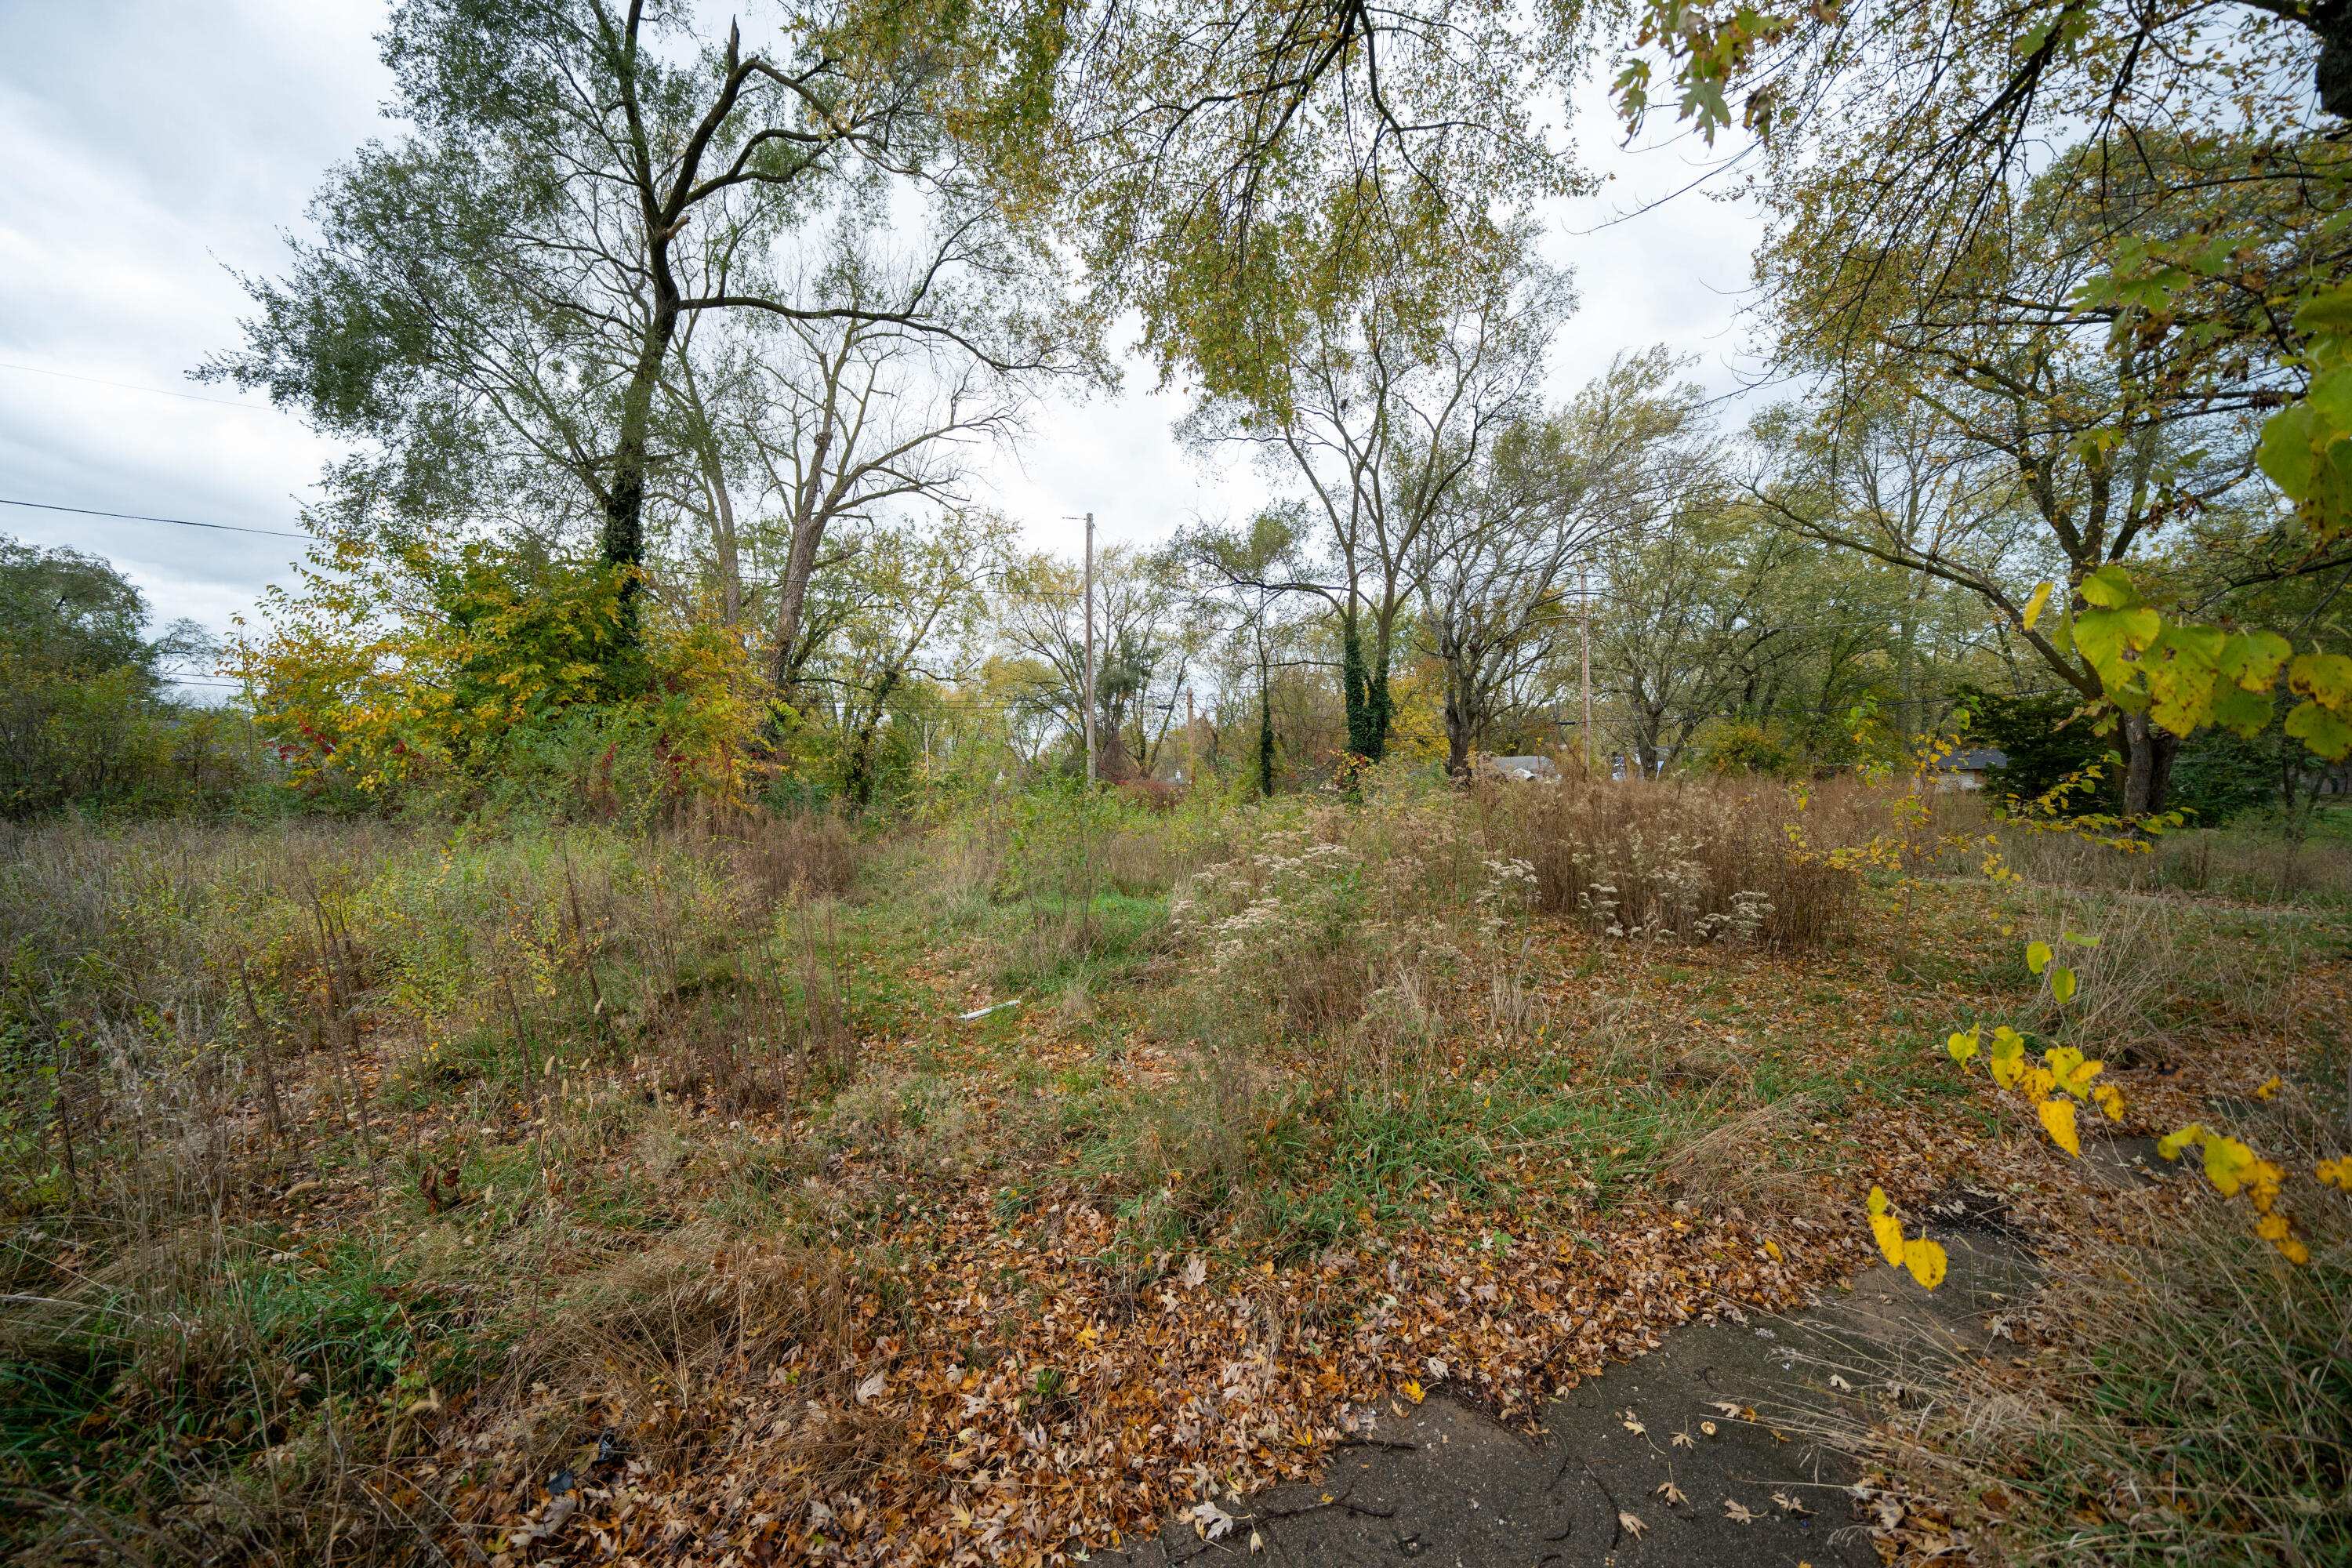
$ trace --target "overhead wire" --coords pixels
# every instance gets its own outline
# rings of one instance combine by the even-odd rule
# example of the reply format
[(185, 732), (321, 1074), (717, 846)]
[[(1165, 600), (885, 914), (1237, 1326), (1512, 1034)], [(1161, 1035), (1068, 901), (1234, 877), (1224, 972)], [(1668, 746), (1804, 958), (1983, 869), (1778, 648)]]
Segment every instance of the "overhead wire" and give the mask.
[(305, 533), (217, 523), (146, 514), (134, 514), (41, 502), (0, 496), (0, 504), (69, 514), (194, 527), (202, 529), (307, 540), (313, 536)]
[(155, 386), (117, 381), (8, 362), (0, 362), (2, 369), (176, 398), (251, 412), (278, 413), (274, 405), (237, 402)]

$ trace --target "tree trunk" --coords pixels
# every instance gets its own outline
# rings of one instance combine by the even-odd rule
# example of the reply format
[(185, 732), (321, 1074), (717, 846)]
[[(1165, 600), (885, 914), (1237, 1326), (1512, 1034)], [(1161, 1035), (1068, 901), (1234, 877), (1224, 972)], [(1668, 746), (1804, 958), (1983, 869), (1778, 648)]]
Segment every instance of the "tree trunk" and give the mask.
[(731, 496), (714, 454), (709, 462), (709, 481), (713, 494), (714, 547), (721, 579), (723, 625), (731, 631), (740, 623), (742, 605), (742, 592), (737, 536), (731, 510)]
[(818, 504), (824, 463), (835, 433), (829, 422), (820, 428), (812, 445), (809, 476), (804, 483), (793, 520), (791, 543), (779, 592), (773, 646), (771, 658), (771, 680), (774, 701), (789, 705), (793, 699), (793, 679), (796, 672), (791, 658), (801, 621), (808, 585), (831, 509)]
[(1367, 691), (1367, 726), (1369, 744), (1362, 754), (1377, 763), (1383, 759), (1391, 722), (1393, 705), (1390, 689), (1389, 653), (1384, 637), (1371, 667)]
[(2180, 745), (2180, 738), (2153, 723), (2146, 713), (2126, 714), (2124, 722), (2126, 768), (2124, 784), (2124, 812), (2126, 816), (2152, 816), (2163, 812), (2168, 793), (2169, 776)]
[(1463, 694), (1464, 680), (1457, 674), (1448, 679), (1444, 714), (1448, 743), (1447, 773), (1453, 777), (1463, 778), (1469, 774), (1469, 759), (1473, 740), (1473, 716)]
[(601, 554), (604, 563), (626, 572), (621, 588), (622, 639), (625, 647), (633, 649), (638, 641), (638, 601), (645, 556), (643, 510), (648, 458), (647, 447), (654, 395), (676, 328), (679, 299), (666, 265), (656, 265), (655, 305), (625, 399), (614, 458), (614, 481), (607, 494)]
[(1261, 710), (1261, 727), (1258, 741), (1258, 763), (1259, 781), (1262, 795), (1270, 798), (1275, 791), (1276, 742), (1270, 710), (1270, 691), (1265, 682), (1265, 672), (1262, 667)]
[(856, 730), (848, 752), (844, 791), (854, 805), (862, 809), (870, 803), (872, 789), (872, 751), (875, 735), (886, 713), (887, 698), (898, 684), (900, 671), (887, 669), (879, 682), (869, 711)]
[(2313, 8), (2305, 23), (2322, 40), (2322, 47), (2315, 67), (2315, 84), (2326, 110), (2340, 118), (2352, 119), (2352, 4), (2345, 0), (2332, 0)]
[(1359, 615), (1352, 596), (1342, 611), (1342, 683), (1348, 752), (1352, 755), (1368, 755), (1370, 747), (1368, 684), (1362, 652)]

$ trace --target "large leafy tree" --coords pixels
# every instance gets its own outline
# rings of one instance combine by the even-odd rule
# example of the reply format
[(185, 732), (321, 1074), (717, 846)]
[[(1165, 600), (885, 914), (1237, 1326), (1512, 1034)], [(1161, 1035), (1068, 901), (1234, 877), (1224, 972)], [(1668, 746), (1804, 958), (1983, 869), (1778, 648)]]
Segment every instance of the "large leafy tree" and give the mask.
[(29, 816), (78, 796), (120, 794), (157, 772), (158, 721), (166, 714), (164, 682), (169, 668), (210, 652), (210, 641), (194, 623), (181, 620), (152, 640), (144, 634), (149, 609), (139, 589), (111, 562), (71, 549), (41, 549), (0, 534), (0, 816)]
[[(1536, 200), (1586, 185), (1570, 148), (1539, 118), (1546, 99), (1563, 94), (1592, 47), (1596, 12), (1576, 0), (1163, 0), (1086, 9), (1039, 1), (1008, 13), (996, 24), (993, 76), (964, 127), (989, 142), (1009, 201), (1060, 213), (1097, 306), (1139, 311), (1145, 349), (1164, 372), (1221, 396), (1278, 404), (1287, 392), (1284, 366), (1310, 353), (1329, 312), (1404, 273), (1442, 280)], [(1433, 297), (1430, 320), (1449, 308)]]
[[(1789, 227), (1759, 258), (1785, 363), (1820, 378), (1813, 423), (1785, 449), (1795, 460), (1765, 499), (1801, 531), (1974, 592), (2084, 704), (2106, 700), (2111, 654), (2090, 597), (2102, 572), (2151, 564), (2191, 542), (2217, 517), (2249, 518), (2262, 413), (2292, 391), (2295, 371), (2269, 336), (2223, 322), (2235, 285), (2204, 288), (2212, 304), (2184, 320), (2176, 297), (2118, 285), (2116, 270), (2188, 212), (2147, 169), (2164, 155), (2149, 138), (2130, 167), (2112, 168), (2094, 148), (2078, 148), (1990, 206), (1967, 245), (1944, 252), (1932, 276), (1906, 247), (1886, 257), (1855, 252), (1830, 226)], [(2128, 812), (2160, 812), (2179, 734), (2126, 699), (2121, 722)], [(2280, 188), (2257, 181), (2211, 195), (2205, 221), (2229, 230), (2260, 217)], [(2326, 569), (2338, 551), (2263, 552), (2257, 574)], [(2025, 615), (2034, 582), (2047, 569), (2061, 582), (2060, 614), (2042, 626)], [(2030, 548), (2017, 549), (2019, 519), (2037, 523)]]
[(538, 527), (585, 514), (604, 563), (622, 570), (625, 629), (635, 626), (635, 570), (645, 563), (658, 403), (683, 331), (699, 316), (747, 312), (781, 321), (876, 322), (943, 337), (999, 363), (1034, 356), (1034, 338), (986, 334), (945, 288), (917, 295), (814, 296), (776, 285), (778, 244), (857, 182), (913, 182), (946, 216), (941, 271), (1000, 279), (1015, 265), (1000, 235), (959, 205), (958, 165), (938, 112), (960, 55), (926, 41), (926, 16), (911, 4), (822, 4), (793, 9), (769, 47), (702, 35), (694, 7), (645, 0), (404, 0), (381, 38), (397, 85), (388, 110), (410, 128), (396, 142), (371, 143), (333, 174), (312, 205), (320, 237), (298, 242), (284, 277), (247, 281), (258, 308), (243, 351), (215, 361), (208, 373), (267, 389), (362, 451), (331, 478), (347, 509), (440, 526), (497, 516), (518, 492)]

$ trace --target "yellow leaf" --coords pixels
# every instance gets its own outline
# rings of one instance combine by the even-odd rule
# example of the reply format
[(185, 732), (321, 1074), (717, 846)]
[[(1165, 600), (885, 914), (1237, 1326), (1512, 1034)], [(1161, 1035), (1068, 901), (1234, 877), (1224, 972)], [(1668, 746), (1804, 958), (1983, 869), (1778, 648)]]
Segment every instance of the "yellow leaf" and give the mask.
[(2038, 1116), (2053, 1142), (2078, 1159), (2082, 1153), (2076, 1125), (2076, 1107), (2071, 1100), (2045, 1099), (2037, 1107)]
[(2352, 1154), (2332, 1161), (2322, 1161), (2315, 1165), (2315, 1174), (2322, 1184), (2335, 1185), (2347, 1192), (2352, 1192)]
[(2274, 1097), (2283, 1086), (2280, 1076), (2274, 1075), (2254, 1091), (2255, 1097), (2262, 1100), (2267, 1100)]
[(2256, 1226), (2256, 1234), (2264, 1239), (2275, 1243), (2285, 1239), (2291, 1235), (2291, 1225), (2284, 1214), (2272, 1213), (2263, 1215)]
[(2026, 961), (2030, 971), (2036, 976), (2042, 975), (2053, 958), (2053, 951), (2048, 944), (2038, 940), (2030, 943), (2026, 951)]
[(1416, 1405), (1423, 1401), (1425, 1392), (1417, 1381), (1408, 1380), (1402, 1386), (1402, 1390)]
[(1979, 1026), (1964, 1032), (1955, 1032), (1948, 1037), (1947, 1049), (1955, 1061), (1964, 1065), (1978, 1054), (1979, 1047)]
[(2189, 1124), (2161, 1139), (2158, 1146), (2159, 1155), (2168, 1161), (2177, 1160), (2187, 1147), (2201, 1142), (2207, 1134), (2200, 1124)]
[(1776, 1262), (1783, 1260), (1781, 1251), (1773, 1241), (1768, 1239), (1764, 1244), (1765, 1250)]
[(2123, 1120), (2123, 1101), (2119, 1091), (2110, 1085), (2101, 1085), (2092, 1089), (2092, 1095), (2111, 1121), (2119, 1121)]
[(1872, 1215), (1871, 1224), (1874, 1234), (1890, 1265), (1900, 1266), (1904, 1261), (1904, 1240), (1901, 1224), (1890, 1216), (1882, 1214)]
[(2045, 582), (2036, 585), (2022, 612), (2020, 620), (2024, 630), (2032, 630), (2049, 601), (2053, 591), (2053, 584)]
[(2076, 992), (2076, 975), (2070, 967), (2062, 964), (2053, 966), (2050, 973), (2052, 992), (2054, 999), (2062, 1005), (2069, 1002)]
[(2055, 1076), (2047, 1068), (2032, 1067), (2026, 1070), (2026, 1086), (2029, 1096), (2037, 1102), (2046, 1100), (2056, 1082)]
[(2233, 1139), (2209, 1132), (2205, 1138), (2204, 1167), (2209, 1179), (2224, 1196), (2234, 1196), (2252, 1175), (2258, 1162), (2250, 1147)]
[(1918, 1284), (1928, 1289), (1936, 1289), (1946, 1277), (1948, 1263), (1947, 1252), (1938, 1243), (1922, 1238), (1910, 1240), (1904, 1244), (1902, 1262)]
[(1874, 1185), (1867, 1197), (1867, 1209), (1869, 1214), (1874, 1216), (1887, 1214), (1889, 1202), (1881, 1186)]

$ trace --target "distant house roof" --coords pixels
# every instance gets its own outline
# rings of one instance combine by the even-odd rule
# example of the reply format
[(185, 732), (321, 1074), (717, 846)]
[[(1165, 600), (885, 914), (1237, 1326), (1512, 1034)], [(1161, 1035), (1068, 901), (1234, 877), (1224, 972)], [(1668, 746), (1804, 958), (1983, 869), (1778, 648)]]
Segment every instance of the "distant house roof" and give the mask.
[(1994, 748), (1978, 748), (1951, 752), (1934, 763), (1935, 771), (1948, 772), (1979, 772), (2007, 767), (2009, 760), (2005, 752)]
[(1485, 760), (1484, 766), (1506, 777), (1525, 780), (1541, 778), (1555, 778), (1558, 774), (1557, 766), (1550, 758), (1538, 755), (1492, 756)]

